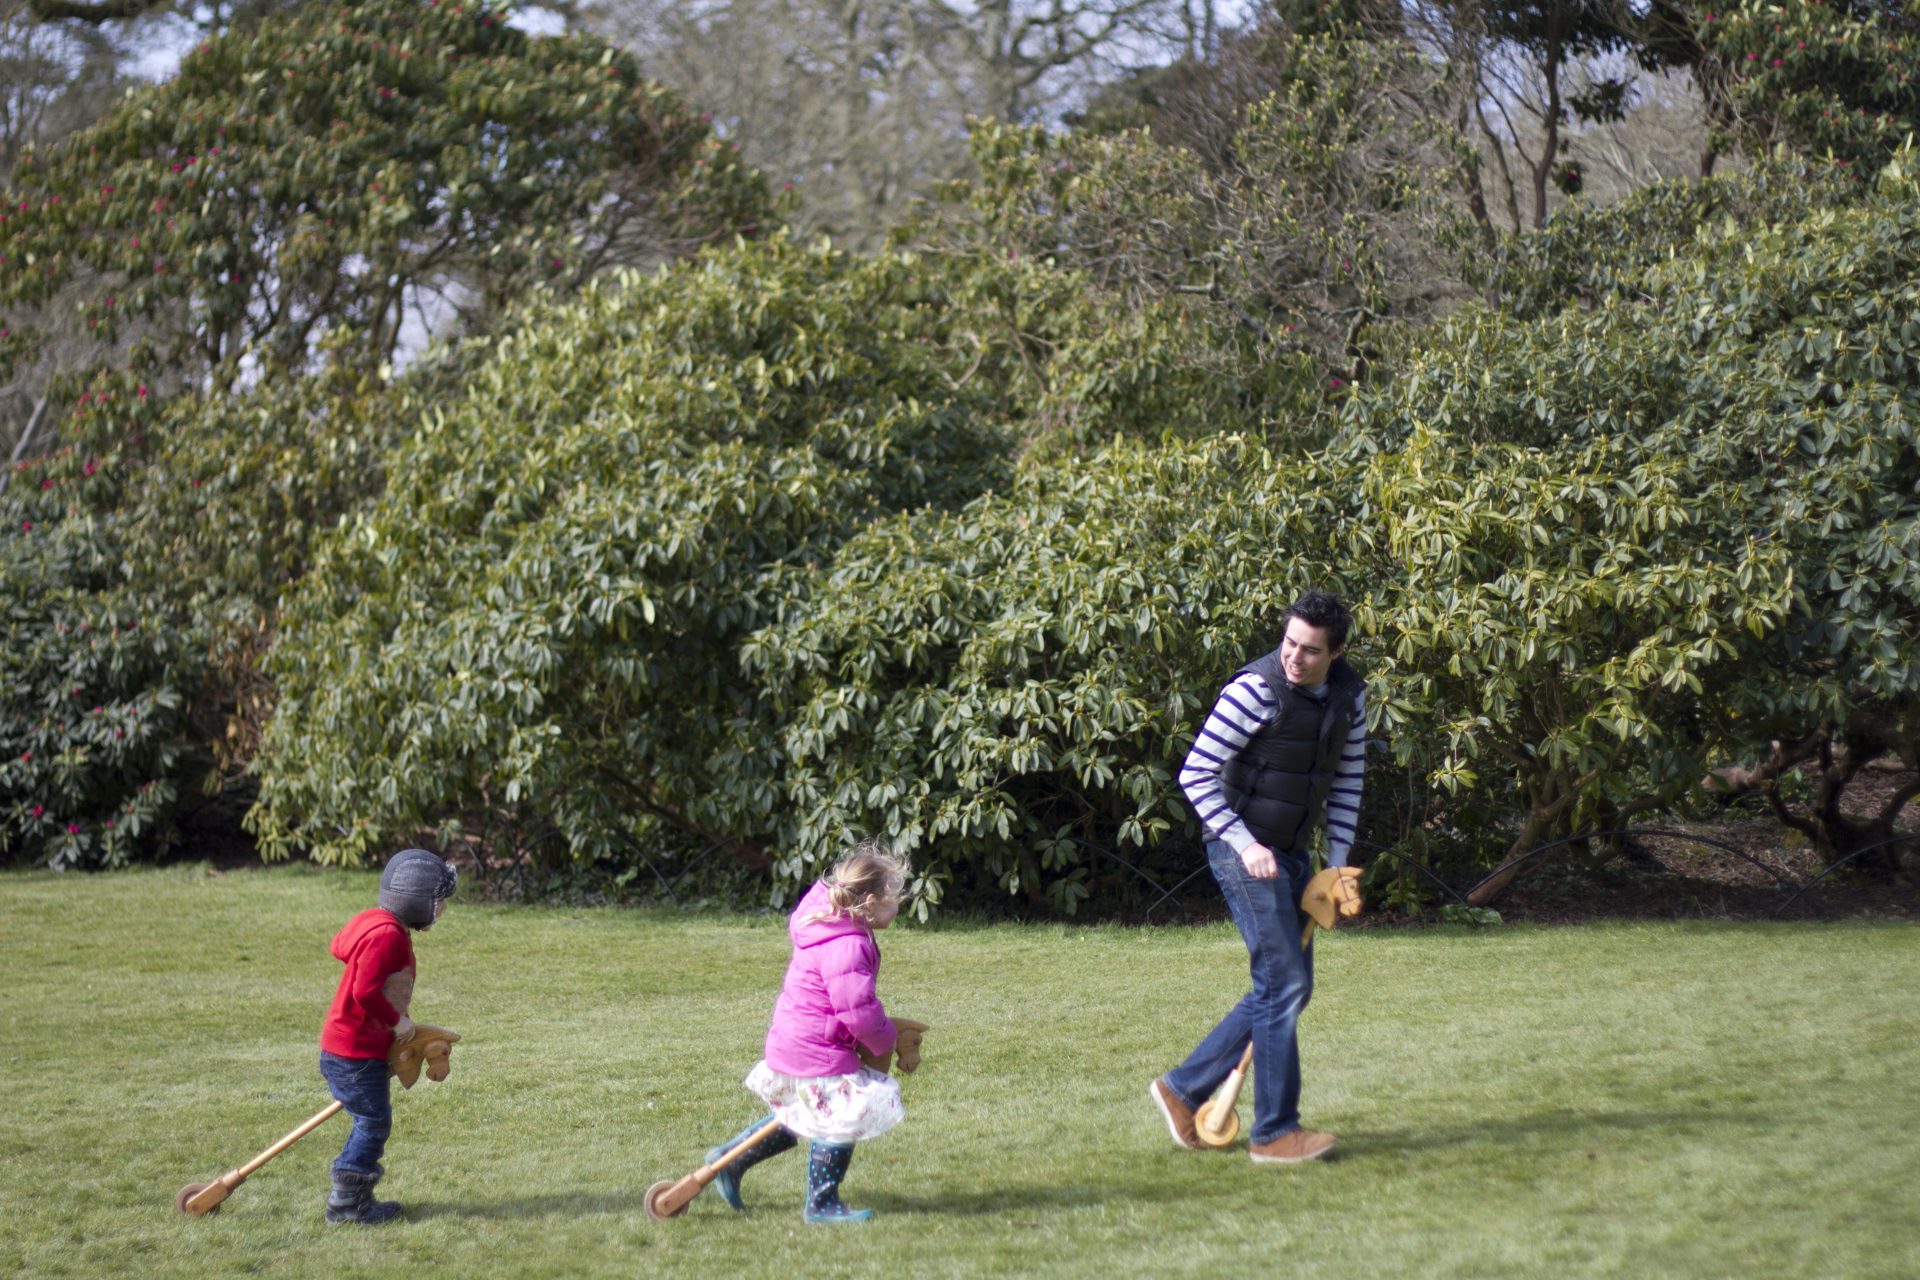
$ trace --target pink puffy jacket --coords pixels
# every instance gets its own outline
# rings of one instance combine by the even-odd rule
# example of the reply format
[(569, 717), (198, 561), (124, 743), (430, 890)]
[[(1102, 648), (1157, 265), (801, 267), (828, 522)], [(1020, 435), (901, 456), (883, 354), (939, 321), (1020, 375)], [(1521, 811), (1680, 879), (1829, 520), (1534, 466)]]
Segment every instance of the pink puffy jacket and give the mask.
[(801, 900), (788, 921), (793, 953), (765, 1042), (765, 1059), (770, 1068), (795, 1077), (815, 1077), (853, 1073), (861, 1067), (856, 1044), (878, 1055), (891, 1050), (898, 1035), (875, 992), (880, 953), (868, 929), (861, 921), (847, 916), (808, 920), (810, 916), (830, 911), (829, 887), (818, 881)]

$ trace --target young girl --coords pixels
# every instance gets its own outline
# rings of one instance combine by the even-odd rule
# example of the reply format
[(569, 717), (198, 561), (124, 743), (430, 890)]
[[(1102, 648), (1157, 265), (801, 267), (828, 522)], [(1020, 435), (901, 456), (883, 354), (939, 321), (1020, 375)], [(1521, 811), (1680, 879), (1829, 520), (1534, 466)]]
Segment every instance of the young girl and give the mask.
[(849, 1209), (838, 1196), (856, 1141), (880, 1136), (900, 1122), (904, 1114), (897, 1080), (861, 1059), (881, 1059), (892, 1052), (898, 1035), (875, 992), (879, 955), (873, 933), (889, 926), (898, 913), (908, 865), (875, 841), (864, 841), (840, 860), (827, 878), (814, 884), (789, 917), (792, 956), (765, 1042), (764, 1057), (746, 1077), (745, 1086), (768, 1104), (773, 1113), (707, 1153), (709, 1165), (774, 1117), (782, 1125), (714, 1177), (714, 1185), (731, 1208), (741, 1210), (740, 1180), (750, 1166), (794, 1147), (801, 1137), (811, 1140), (804, 1217), (807, 1223), (864, 1222), (874, 1211)]

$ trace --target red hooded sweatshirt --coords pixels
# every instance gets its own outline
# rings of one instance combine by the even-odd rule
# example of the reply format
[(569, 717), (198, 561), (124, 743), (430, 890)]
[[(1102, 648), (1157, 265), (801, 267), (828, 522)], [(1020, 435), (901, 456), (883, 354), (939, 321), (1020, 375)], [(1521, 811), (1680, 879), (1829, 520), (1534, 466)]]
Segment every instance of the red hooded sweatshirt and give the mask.
[[(407, 928), (392, 912), (374, 907), (355, 915), (332, 940), (331, 953), (346, 966), (321, 1033), (320, 1048), (325, 1052), (348, 1058), (386, 1058), (392, 1043), (393, 1030), (410, 998), (415, 963)], [(402, 973), (406, 978), (389, 989), (389, 981)], [(401, 999), (398, 1008), (392, 997), (396, 994)]]

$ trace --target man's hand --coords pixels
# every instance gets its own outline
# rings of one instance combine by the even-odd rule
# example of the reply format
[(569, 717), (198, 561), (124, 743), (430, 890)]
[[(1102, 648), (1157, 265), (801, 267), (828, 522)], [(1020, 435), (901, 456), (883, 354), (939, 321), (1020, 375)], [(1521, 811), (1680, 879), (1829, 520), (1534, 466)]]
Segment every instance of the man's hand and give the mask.
[(408, 1015), (401, 1014), (393, 1032), (393, 1046), (403, 1045), (413, 1037), (416, 1029), (414, 1023)]
[(1278, 874), (1277, 862), (1272, 850), (1256, 840), (1240, 853), (1243, 865), (1250, 876), (1256, 879), (1275, 879)]

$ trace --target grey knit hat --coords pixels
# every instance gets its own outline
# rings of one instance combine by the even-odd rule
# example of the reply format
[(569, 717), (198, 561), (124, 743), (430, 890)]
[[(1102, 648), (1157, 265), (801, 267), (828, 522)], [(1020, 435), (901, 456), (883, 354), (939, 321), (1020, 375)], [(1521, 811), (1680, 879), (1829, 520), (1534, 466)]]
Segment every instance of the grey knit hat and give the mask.
[(423, 849), (411, 848), (397, 853), (390, 859), (382, 873), (378, 905), (391, 912), (412, 929), (425, 930), (433, 923), (435, 901), (452, 896), (457, 884), (457, 872), (441, 858)]

